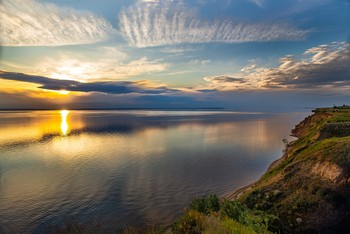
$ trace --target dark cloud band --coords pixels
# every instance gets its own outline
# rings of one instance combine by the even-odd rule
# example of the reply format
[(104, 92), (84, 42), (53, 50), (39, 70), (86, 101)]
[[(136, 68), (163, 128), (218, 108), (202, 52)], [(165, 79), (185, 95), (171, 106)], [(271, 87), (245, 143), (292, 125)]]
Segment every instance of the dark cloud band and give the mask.
[(146, 87), (140, 86), (138, 82), (123, 81), (113, 82), (99, 82), (83, 83), (78, 81), (66, 80), (53, 79), (41, 76), (36, 76), (20, 73), (1, 71), (0, 69), (0, 78), (10, 80), (20, 81), (25, 82), (38, 84), (41, 89), (55, 90), (57, 91), (62, 90), (84, 92), (98, 92), (110, 94), (126, 94), (130, 93), (147, 94), (161, 94), (165, 93), (176, 92), (177, 90), (168, 88), (164, 86), (156, 87)]

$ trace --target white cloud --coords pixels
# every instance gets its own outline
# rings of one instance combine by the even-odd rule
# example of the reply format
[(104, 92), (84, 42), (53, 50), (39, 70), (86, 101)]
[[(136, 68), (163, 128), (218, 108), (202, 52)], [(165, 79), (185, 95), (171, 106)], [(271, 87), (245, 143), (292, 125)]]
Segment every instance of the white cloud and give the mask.
[(275, 67), (259, 67), (252, 65), (241, 69), (244, 73), (237, 76), (241, 78), (233, 78), (225, 75), (223, 76), (209, 77), (204, 78), (208, 83), (209, 88), (222, 90), (247, 89), (260, 89), (277, 88), (300, 89), (307, 89), (331, 87), (336, 88), (350, 87), (350, 43), (340, 42), (342, 43), (333, 43), (329, 45), (322, 45), (308, 49), (299, 59), (289, 54), (279, 60), (279, 66)]
[(293, 88), (308, 88), (331, 87), (350, 85), (350, 57), (349, 55), (350, 43), (334, 43), (330, 45), (322, 45), (306, 50), (303, 56), (299, 59), (289, 55), (280, 59), (280, 65), (275, 68), (260, 68), (248, 75), (247, 79), (251, 79), (259, 77), (261, 79), (260, 86), (268, 88), (278, 88), (282, 87)]
[(192, 52), (196, 50), (195, 49), (190, 47), (178, 47), (170, 46), (172, 47), (167, 47), (160, 50), (162, 53), (175, 54), (183, 54), (188, 52)]
[(99, 81), (112, 81), (118, 79), (124, 79), (139, 75), (160, 72), (166, 70), (169, 65), (158, 60), (151, 60), (145, 57), (143, 57), (129, 61), (126, 54), (113, 47), (104, 47), (96, 50), (93, 54), (88, 56), (83, 54), (78, 55), (70, 53), (63, 53), (59, 56), (56, 57), (46, 58), (34, 66), (34, 70), (25, 72), (33, 74), (45, 76), (53, 78), (76, 80), (84, 82)]
[(229, 19), (211, 21), (200, 19), (195, 9), (189, 9), (184, 2), (166, 0), (161, 2), (154, 1), (150, 2), (140, 1), (126, 9), (122, 10), (119, 16), (119, 21), (121, 34), (130, 45), (138, 47), (147, 47), (188, 43), (207, 43), (211, 42), (232, 43), (255, 41), (299, 40), (304, 38), (307, 32), (296, 28), (286, 23), (253, 23), (235, 22)]
[(248, 0), (252, 2), (261, 8), (264, 8), (264, 4), (265, 0)]
[(51, 3), (45, 3), (32, 0), (3, 0), (0, 5), (0, 16), (2, 25), (0, 43), (4, 46), (54, 46), (78, 44), (87, 44), (105, 40), (115, 33), (116, 35), (116, 30), (103, 18), (86, 11), (80, 11), (68, 8), (61, 8)]
[(194, 60), (190, 60), (189, 63), (189, 64), (194, 65), (200, 65), (204, 66), (210, 63), (212, 61), (209, 59), (192, 59)]
[(248, 73), (249, 72), (250, 72), (256, 68), (256, 64), (251, 64), (253, 65), (250, 65), (243, 67), (240, 71)]
[(160, 1), (158, 0), (140, 0), (140, 2), (149, 3), (157, 3)]

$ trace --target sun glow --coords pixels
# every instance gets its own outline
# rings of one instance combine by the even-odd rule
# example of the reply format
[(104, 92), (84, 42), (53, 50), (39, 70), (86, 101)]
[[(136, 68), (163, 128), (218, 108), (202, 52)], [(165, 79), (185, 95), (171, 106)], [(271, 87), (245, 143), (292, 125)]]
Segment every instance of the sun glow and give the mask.
[(62, 110), (60, 111), (61, 117), (61, 131), (63, 135), (67, 135), (68, 134), (69, 126), (67, 122), (67, 117), (69, 113), (69, 111), (67, 110)]
[(64, 90), (61, 90), (57, 91), (58, 93), (63, 95), (67, 95), (71, 92), (70, 91)]
[(71, 80), (70, 76), (66, 74), (58, 73), (51, 73), (50, 77), (55, 79), (64, 80)]

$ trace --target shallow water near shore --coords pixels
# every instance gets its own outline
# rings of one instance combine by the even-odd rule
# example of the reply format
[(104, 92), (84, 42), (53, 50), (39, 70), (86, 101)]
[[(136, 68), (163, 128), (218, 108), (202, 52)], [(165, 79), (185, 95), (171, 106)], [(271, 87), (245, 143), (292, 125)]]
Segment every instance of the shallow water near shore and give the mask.
[(0, 111), (0, 232), (17, 233), (45, 232), (50, 227), (63, 224), (66, 219), (74, 219), (82, 223), (90, 222), (94, 219), (107, 230), (118, 230), (127, 225), (140, 226), (144, 225), (169, 224), (179, 215), (193, 197), (213, 193), (221, 195), (247, 184), (259, 178), (272, 161), (280, 157), (284, 146), (282, 138), (292, 139), (289, 135), (291, 129), (306, 116), (309, 112), (287, 113), (249, 113), (222, 111), (145, 111), (138, 110), (128, 111), (77, 111), (60, 110), (56, 111)]

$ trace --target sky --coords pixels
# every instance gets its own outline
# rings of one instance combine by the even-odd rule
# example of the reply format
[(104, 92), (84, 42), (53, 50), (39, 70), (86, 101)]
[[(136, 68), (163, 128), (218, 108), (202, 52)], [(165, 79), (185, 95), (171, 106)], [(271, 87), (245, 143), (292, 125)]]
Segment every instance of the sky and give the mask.
[(84, 0), (0, 0), (0, 109), (74, 109), (107, 108), (222, 108), (238, 110), (290, 110), (350, 104), (350, 0), (162, 0), (106, 0), (102, 1)]

